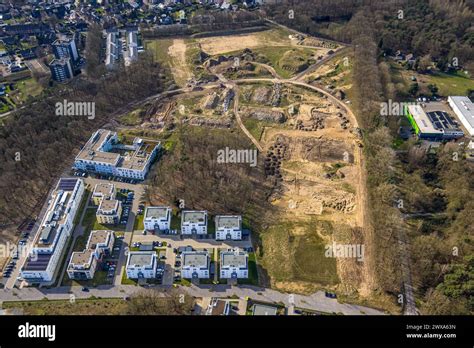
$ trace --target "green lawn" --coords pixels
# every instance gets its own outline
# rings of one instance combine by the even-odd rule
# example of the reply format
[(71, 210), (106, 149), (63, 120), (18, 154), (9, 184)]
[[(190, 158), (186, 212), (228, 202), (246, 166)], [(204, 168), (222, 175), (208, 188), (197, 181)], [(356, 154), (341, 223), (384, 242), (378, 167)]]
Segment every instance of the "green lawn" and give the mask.
[(134, 230), (144, 230), (144, 213), (140, 215), (136, 215), (134, 223)]
[[(127, 275), (125, 269), (122, 276), (122, 282), (121, 280), (122, 285), (137, 285), (137, 282), (135, 280), (127, 278)], [(118, 271), (119, 270), (115, 271), (118, 272)]]
[(256, 258), (255, 253), (249, 253), (248, 263), (249, 271), (249, 278), (245, 279), (238, 279), (238, 283), (241, 284), (245, 284), (258, 285), (258, 276)]
[(15, 90), (10, 93), (10, 96), (15, 104), (21, 104), (27, 100), (28, 96), (38, 96), (43, 90), (40, 84), (33, 78), (29, 78), (27, 79), (21, 80), (15, 83)]
[(258, 141), (260, 140), (264, 130), (265, 126), (269, 125), (270, 123), (269, 122), (261, 121), (251, 118), (247, 118), (243, 120), (243, 124), (256, 140)]
[(448, 74), (440, 72), (430, 75), (426, 76), (432, 81), (430, 82), (437, 85), (439, 89), (439, 93), (444, 96), (455, 95), (467, 95), (468, 89), (474, 89), (474, 80), (470, 78), (466, 75), (462, 73), (458, 72), (457, 74)]
[(263, 55), (269, 60), (269, 65), (271, 65), (280, 76), (284, 78), (289, 78), (297, 73), (297, 71), (292, 71), (285, 68), (285, 65), (296, 69), (305, 62), (308, 62), (315, 51), (307, 48), (297, 48), (290, 46), (283, 46), (281, 47), (268, 47), (255, 49), (254, 51)]

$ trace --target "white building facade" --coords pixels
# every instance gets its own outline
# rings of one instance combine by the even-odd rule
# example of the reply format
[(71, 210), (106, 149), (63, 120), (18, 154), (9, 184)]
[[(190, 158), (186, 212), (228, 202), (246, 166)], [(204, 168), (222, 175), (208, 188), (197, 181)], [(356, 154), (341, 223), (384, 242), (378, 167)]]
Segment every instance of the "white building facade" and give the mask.
[(227, 216), (219, 215), (215, 217), (215, 240), (242, 240), (242, 216)]
[(193, 279), (191, 278), (208, 279), (210, 276), (210, 260), (209, 253), (205, 251), (186, 251), (181, 254), (182, 260), (181, 274), (182, 278)]
[(57, 269), (66, 244), (71, 234), (74, 227), (74, 219), (80, 206), (84, 193), (85, 187), (82, 179), (74, 178), (61, 178), (51, 195), (46, 212), (39, 228), (36, 234), (33, 247), (27, 259), (21, 268), (20, 275), (26, 280), (32, 282), (48, 282), (52, 281)]
[(135, 252), (129, 252), (127, 261), (126, 270), (127, 278), (132, 279), (138, 279), (142, 278), (149, 279), (156, 277), (157, 263), (157, 256), (155, 251), (137, 251)]
[(171, 222), (171, 216), (172, 212), (170, 207), (147, 207), (145, 211), (144, 224), (144, 229), (152, 231), (158, 231), (156, 230), (162, 231), (169, 230)]
[(196, 234), (207, 234), (208, 224), (208, 215), (207, 211), (182, 211), (181, 222), (181, 233), (189, 235)]
[(243, 251), (235, 250), (230, 250), (226, 251), (222, 251), (220, 255), (220, 278), (227, 279), (233, 279), (248, 278), (248, 253)]

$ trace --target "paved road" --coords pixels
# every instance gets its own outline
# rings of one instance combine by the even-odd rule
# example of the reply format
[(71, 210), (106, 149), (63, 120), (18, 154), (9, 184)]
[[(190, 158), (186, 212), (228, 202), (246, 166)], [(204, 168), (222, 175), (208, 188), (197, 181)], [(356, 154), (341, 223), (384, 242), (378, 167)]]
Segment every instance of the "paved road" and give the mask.
[[(238, 286), (220, 285), (179, 286), (178, 289), (194, 297), (225, 297), (237, 296), (242, 299), (250, 298), (260, 301), (275, 303), (283, 303), (288, 307), (293, 298), (296, 307), (329, 313), (341, 313), (345, 315), (383, 315), (384, 312), (374, 309), (362, 306), (343, 303), (339, 303), (336, 299), (327, 298), (323, 292), (319, 291), (311, 295), (302, 295), (281, 293), (275, 290), (251, 286)], [(64, 287), (59, 287), (50, 289), (40, 288), (25, 288), (21, 290), (0, 290), (0, 301), (4, 302), (11, 301), (35, 301), (42, 300), (46, 298), (50, 300), (70, 300), (72, 295), (77, 299), (85, 299), (93, 296), (99, 298), (121, 298), (132, 295), (143, 288), (139, 286), (129, 285), (121, 285), (119, 286), (112, 285), (108, 286), (102, 286), (95, 288), (90, 288), (89, 292), (84, 292), (80, 286)], [(167, 286), (148, 287), (161, 291), (164, 297), (171, 287)]]

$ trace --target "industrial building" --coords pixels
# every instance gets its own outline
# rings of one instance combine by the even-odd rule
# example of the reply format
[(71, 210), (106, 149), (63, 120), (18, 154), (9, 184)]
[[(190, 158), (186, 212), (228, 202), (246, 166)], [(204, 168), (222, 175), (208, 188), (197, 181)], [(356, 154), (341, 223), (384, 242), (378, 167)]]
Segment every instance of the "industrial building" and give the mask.
[(462, 96), (448, 96), (448, 102), (453, 111), (461, 122), (467, 131), (470, 136), (474, 136), (474, 104), (468, 97)]
[(425, 104), (413, 104), (405, 106), (405, 114), (419, 139), (438, 141), (456, 139), (464, 136), (463, 132), (453, 120), (446, 111), (442, 110), (443, 106), (439, 103), (429, 103)]

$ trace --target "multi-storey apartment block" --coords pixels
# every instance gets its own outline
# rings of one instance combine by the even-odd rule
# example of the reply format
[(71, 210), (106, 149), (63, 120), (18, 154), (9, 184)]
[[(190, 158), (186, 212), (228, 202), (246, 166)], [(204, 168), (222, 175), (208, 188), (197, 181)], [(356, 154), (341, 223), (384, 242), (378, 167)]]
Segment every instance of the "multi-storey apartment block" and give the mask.
[(171, 207), (147, 207), (145, 212), (144, 223), (144, 227), (146, 230), (163, 231), (170, 229), (171, 217)]
[(74, 167), (79, 170), (93, 172), (106, 175), (110, 175), (140, 180), (144, 180), (151, 164), (160, 149), (160, 142), (146, 141), (140, 138), (134, 138), (132, 144), (123, 144), (119, 142), (117, 133), (102, 128), (95, 132), (76, 157)]
[(208, 217), (207, 211), (182, 211), (181, 232), (183, 234), (207, 234), (208, 221), (207, 217)]
[(156, 278), (157, 260), (157, 255), (155, 251), (139, 251), (137, 252), (130, 252), (128, 256), (127, 262), (126, 269), (127, 278), (132, 279), (147, 278), (145, 279)]
[(86, 250), (79, 252), (73, 252), (71, 256), (67, 271), (69, 278), (74, 279), (91, 279), (93, 278), (98, 265), (105, 255), (107, 255), (111, 252), (114, 242), (114, 232), (109, 230), (99, 230), (91, 232), (86, 245)]
[(186, 251), (181, 254), (182, 260), (182, 265), (181, 272), (182, 278), (186, 278), (190, 279), (195, 278), (209, 278), (210, 274), (210, 259), (208, 251)]
[(235, 250), (229, 250), (225, 251), (221, 251), (220, 256), (220, 277), (225, 279), (230, 278), (248, 278), (248, 253), (243, 251)]
[(242, 216), (215, 216), (215, 240), (224, 240), (228, 239), (235, 240), (242, 240)]
[(24, 279), (33, 283), (38, 282), (49, 282), (53, 280), (62, 254), (65, 246), (74, 228), (73, 221), (81, 202), (84, 192), (84, 185), (83, 180), (76, 178), (61, 178), (51, 195), (46, 212), (35, 237), (34, 244), (31, 252), (24, 264), (21, 270), (21, 275)]
[(111, 200), (115, 199), (115, 185), (111, 183), (100, 183), (95, 185), (94, 190), (92, 196), (92, 202), (98, 207), (103, 199), (109, 200)]
[(97, 210), (96, 215), (98, 222), (102, 224), (116, 224), (119, 222), (122, 211), (122, 205), (120, 201), (115, 199), (109, 200), (110, 199), (105, 199), (101, 201), (101, 202)]

